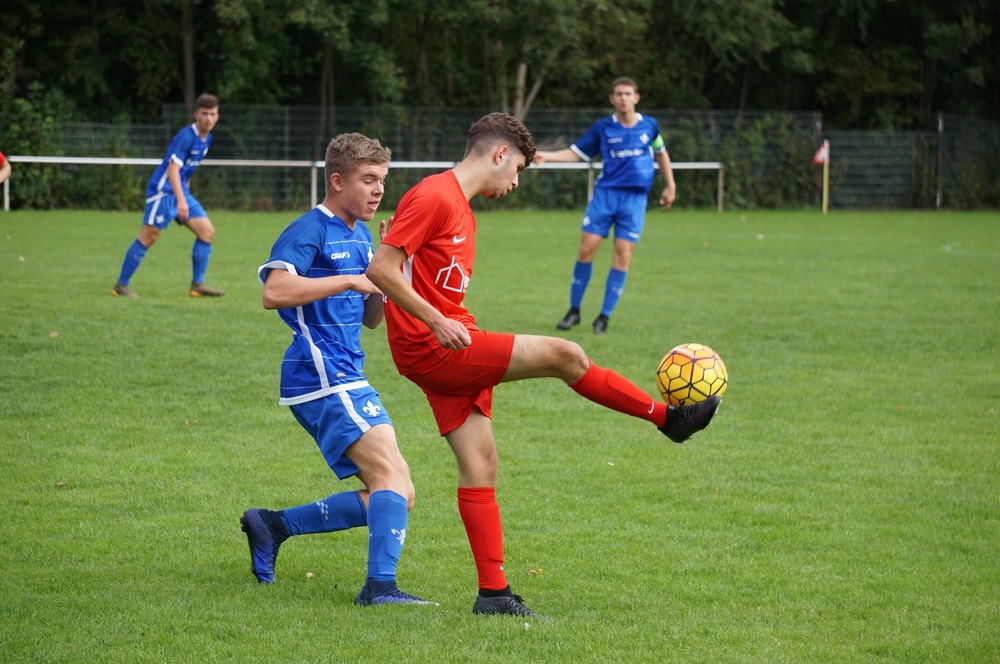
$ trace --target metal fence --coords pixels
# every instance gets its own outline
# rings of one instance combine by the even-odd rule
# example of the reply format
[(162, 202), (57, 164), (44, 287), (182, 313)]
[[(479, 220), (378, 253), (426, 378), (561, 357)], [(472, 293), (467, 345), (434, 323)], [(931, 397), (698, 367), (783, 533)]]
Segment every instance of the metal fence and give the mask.
[[(936, 208), (1000, 207), (1000, 174), (993, 154), (1000, 145), (1000, 124), (942, 115), (937, 132), (823, 131), (820, 113), (809, 112), (641, 110), (657, 118), (674, 162), (720, 162), (725, 165), (726, 205), (739, 208), (819, 205), (820, 169), (812, 165), (811, 156), (824, 137), (831, 142), (831, 208)], [(462, 158), (467, 127), (491, 108), (340, 107), (326, 116), (316, 107), (222, 106), (209, 158), (225, 160), (321, 160), (330, 136), (356, 130), (379, 139), (393, 150), (393, 161), (453, 161)], [(16, 177), (10, 194), (15, 207), (93, 207), (109, 209), (139, 209), (149, 167), (26, 165)], [(197, 195), (209, 208), (237, 210), (303, 209), (309, 205), (312, 186), (308, 169), (215, 167), (199, 171), (194, 186)], [(57, 128), (56, 142), (63, 156), (160, 158), (172, 135), (191, 118), (182, 105), (165, 105), (160, 125), (66, 123)], [(580, 208), (587, 202), (588, 186), (585, 171), (530, 169), (522, 177), (518, 195), (503, 201), (503, 207)], [(568, 146), (595, 120), (611, 112), (608, 108), (538, 109), (531, 110), (526, 122), (540, 148), (551, 149)], [(679, 207), (715, 207), (718, 202), (716, 173), (693, 169), (676, 172)], [(389, 179), (384, 206), (390, 209), (427, 169), (394, 169)], [(477, 205), (488, 208), (498, 203), (478, 200)]]
[(938, 205), (959, 208), (1000, 207), (1000, 160), (997, 156), (1000, 152), (1000, 123), (996, 123), (950, 115), (941, 114), (938, 119), (938, 151), (936, 157), (936, 168), (940, 175), (937, 182), (936, 200)]
[(830, 131), (823, 136), (830, 141), (830, 207), (846, 209), (934, 208), (936, 132), (914, 132)]

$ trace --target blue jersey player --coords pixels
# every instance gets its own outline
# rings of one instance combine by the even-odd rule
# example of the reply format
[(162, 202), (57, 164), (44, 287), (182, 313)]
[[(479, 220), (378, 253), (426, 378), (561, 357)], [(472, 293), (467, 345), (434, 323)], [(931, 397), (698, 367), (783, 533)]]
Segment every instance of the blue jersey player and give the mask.
[(373, 253), (372, 234), (362, 222), (372, 220), (384, 193), (384, 180), (389, 170), (390, 152), (376, 140), (354, 133), (338, 135), (327, 147), (325, 169), (327, 189), (324, 201), (289, 225), (274, 244), (269, 260), (258, 269), (265, 309), (277, 309), (281, 318), (293, 331), (281, 368), (280, 404), (289, 406), (294, 417), (315, 440), (328, 465), (341, 480), (355, 475), (365, 488), (337, 493), (320, 500), (281, 510), (247, 509), (240, 520), (249, 544), (253, 572), (260, 583), (272, 583), (279, 546), (290, 536), (334, 532), (367, 525), (369, 532), (366, 582), (354, 602), (359, 605), (431, 603), (401, 591), (396, 584), (396, 569), (407, 532), (408, 511), (413, 507), (415, 493), (407, 465), (398, 448), (393, 427), (376, 390), (369, 384), (363, 369), (364, 355), (360, 342), (362, 325), (373, 329), (384, 320), (382, 294), (364, 275)]
[(636, 83), (629, 78), (621, 77), (613, 81), (609, 98), (616, 111), (612, 115), (594, 123), (581, 138), (569, 148), (557, 151), (537, 151), (534, 163), (588, 161), (600, 153), (603, 161), (603, 168), (583, 218), (581, 243), (573, 272), (570, 293), (570, 309), (556, 327), (566, 331), (580, 322), (580, 307), (592, 274), (593, 262), (603, 240), (614, 225), (614, 250), (600, 313), (593, 323), (593, 331), (598, 334), (606, 333), (609, 319), (623, 292), (631, 257), (642, 233), (648, 196), (655, 177), (654, 162), (658, 164), (667, 184), (658, 200), (662, 209), (668, 209), (676, 198), (676, 188), (670, 159), (655, 119), (637, 113), (635, 109), (640, 97)]
[(195, 103), (194, 122), (177, 133), (171, 143), (162, 162), (149, 181), (146, 193), (146, 204), (141, 231), (126, 253), (118, 280), (112, 290), (114, 296), (138, 297), (129, 286), (130, 280), (141, 264), (149, 247), (156, 241), (161, 231), (174, 221), (187, 226), (196, 236), (192, 251), (192, 282), (188, 294), (193, 297), (222, 296), (225, 292), (205, 285), (204, 280), (211, 253), (215, 230), (203, 207), (190, 191), (190, 179), (207, 154), (212, 141), (211, 132), (219, 118), (219, 100), (213, 95), (206, 94), (198, 97)]

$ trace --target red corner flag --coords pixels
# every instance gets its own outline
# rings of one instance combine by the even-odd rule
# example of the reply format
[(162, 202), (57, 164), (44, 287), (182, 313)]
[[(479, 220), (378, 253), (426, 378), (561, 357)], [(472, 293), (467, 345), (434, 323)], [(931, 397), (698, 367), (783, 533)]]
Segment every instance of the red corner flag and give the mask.
[(814, 165), (819, 165), (827, 163), (829, 156), (829, 142), (825, 139), (821, 146), (814, 155), (812, 161)]

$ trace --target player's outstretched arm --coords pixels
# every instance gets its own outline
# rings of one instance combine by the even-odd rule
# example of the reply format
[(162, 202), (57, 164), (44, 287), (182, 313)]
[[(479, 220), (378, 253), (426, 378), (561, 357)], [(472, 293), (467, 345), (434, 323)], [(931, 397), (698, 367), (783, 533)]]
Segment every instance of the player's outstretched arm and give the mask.
[(441, 346), (450, 350), (462, 350), (472, 342), (467, 328), (459, 322), (445, 316), (417, 293), (402, 275), (401, 267), (406, 258), (406, 254), (402, 249), (383, 243), (378, 247), (367, 269), (367, 276), (385, 295), (397, 305), (428, 326)]
[(311, 278), (293, 274), (281, 268), (272, 268), (268, 273), (262, 294), (262, 302), (265, 309), (282, 309), (291, 308), (306, 304), (350, 290), (364, 294), (381, 295), (380, 291), (363, 275), (347, 275), (317, 278)]
[(580, 161), (581, 157), (570, 148), (566, 148), (558, 151), (536, 151), (534, 158), (533, 163), (539, 164), (547, 162), (573, 162)]

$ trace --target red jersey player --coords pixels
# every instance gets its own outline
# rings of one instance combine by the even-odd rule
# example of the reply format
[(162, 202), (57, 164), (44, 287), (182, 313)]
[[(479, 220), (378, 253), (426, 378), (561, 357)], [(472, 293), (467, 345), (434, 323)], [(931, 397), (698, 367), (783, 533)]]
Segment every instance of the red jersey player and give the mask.
[(11, 173), (11, 167), (9, 161), (5, 157), (1, 151), (0, 154), (0, 184), (1, 184), (8, 179)]
[(510, 614), (529, 617), (536, 616), (511, 590), (505, 578), (502, 528), (495, 493), (497, 458), (491, 420), (493, 387), (502, 382), (541, 377), (559, 377), (582, 396), (611, 409), (650, 421), (675, 442), (683, 442), (710, 423), (720, 402), (716, 396), (693, 406), (673, 407), (655, 399), (615, 371), (596, 366), (576, 342), (553, 337), (496, 333), (480, 330), (463, 301), (474, 267), (476, 219), (468, 202), (476, 195), (500, 198), (517, 188), (519, 175), (532, 160), (536, 149), (531, 135), (520, 121), (506, 113), (492, 113), (475, 122), (468, 132), (465, 156), (452, 170), (425, 178), (402, 197), (389, 229), (367, 269), (367, 276), (386, 295), (385, 313), (389, 345), (397, 369), (425, 392), (440, 431), (454, 452), (459, 470), (458, 505), (478, 571), (479, 593), (472, 611), (478, 614)]

